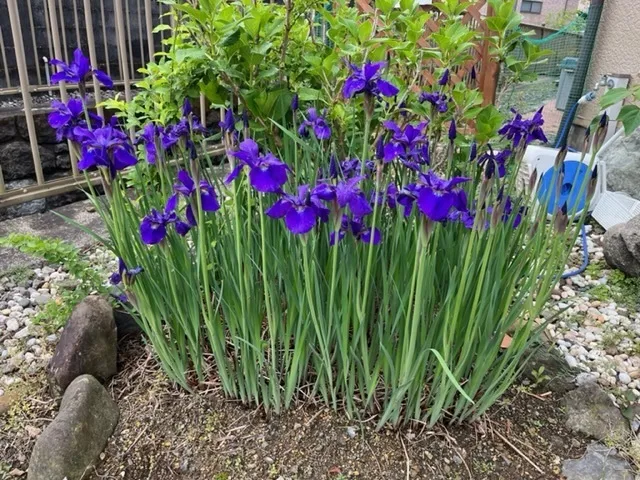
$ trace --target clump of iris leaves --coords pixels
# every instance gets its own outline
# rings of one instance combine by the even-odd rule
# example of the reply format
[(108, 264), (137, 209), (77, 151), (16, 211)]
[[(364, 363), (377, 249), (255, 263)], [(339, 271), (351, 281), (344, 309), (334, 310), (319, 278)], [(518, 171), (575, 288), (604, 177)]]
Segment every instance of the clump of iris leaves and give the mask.
[[(189, 390), (216, 375), (225, 394), (276, 412), (289, 408), (303, 392), (351, 415), (372, 412), (379, 415), (379, 425), (416, 419), (434, 423), (443, 417), (457, 421), (474, 418), (485, 412), (516, 379), (523, 357), (545, 327), (536, 320), (561, 273), (583, 217), (561, 204), (550, 218), (536, 200), (536, 176), (523, 186), (517, 176), (528, 143), (545, 140), (542, 110), (527, 119), (516, 113), (492, 139), (474, 142), (470, 130), (457, 119), (452, 96), (454, 73), (443, 67), (433, 85), (418, 93), (397, 86), (387, 74), (387, 62), (346, 63), (337, 105), (353, 114), (351, 123), (337, 125), (325, 109), (294, 97), (289, 110), (279, 118), (252, 119), (245, 111), (227, 108), (220, 125), (228, 163), (225, 176), (216, 175), (213, 160), (201, 146), (208, 132), (185, 99), (180, 120), (171, 124), (149, 123), (132, 138), (115, 117), (108, 122), (87, 110), (82, 97), (56, 103), (49, 123), (80, 152), (79, 169), (99, 172), (107, 198), (89, 193), (108, 228), (109, 238), (101, 239), (120, 259), (120, 269), (112, 276), (170, 378)], [(71, 64), (56, 62), (59, 72), (51, 79), (79, 84), (81, 93), (92, 76), (108, 86), (112, 82), (78, 51)], [(556, 162), (559, 189), (563, 176), (563, 151)], [(272, 125), (279, 141), (269, 142), (263, 125)], [(413, 104), (430, 114), (417, 116)], [(334, 144), (338, 139), (344, 149), (340, 156)], [(591, 193), (592, 185), (585, 182), (581, 191)]]

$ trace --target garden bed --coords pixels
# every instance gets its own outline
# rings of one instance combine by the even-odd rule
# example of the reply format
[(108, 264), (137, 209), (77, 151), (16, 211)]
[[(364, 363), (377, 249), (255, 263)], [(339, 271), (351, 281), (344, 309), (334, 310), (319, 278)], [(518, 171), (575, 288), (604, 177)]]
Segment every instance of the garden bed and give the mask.
[[(542, 377), (539, 387), (526, 380), (517, 383), (480, 422), (458, 426), (439, 425), (431, 429), (420, 423), (375, 432), (376, 417), (350, 420), (309, 400), (284, 415), (267, 417), (262, 410), (224, 399), (213, 372), (198, 394), (191, 394), (171, 384), (160, 368), (148, 346), (136, 339), (120, 344), (119, 374), (107, 385), (120, 410), (120, 421), (92, 477), (110, 479), (186, 478), (193, 479), (346, 479), (465, 478), (542, 479), (561, 478), (563, 460), (581, 457), (589, 440), (565, 427), (566, 413), (562, 399), (566, 385)], [(58, 303), (73, 279), (59, 265), (46, 265), (41, 268), (24, 267), (3, 278), (3, 300), (18, 323), (19, 330), (7, 329), (7, 319), (0, 319), (2, 385), (0, 425), (0, 478), (20, 478), (26, 469), (33, 443), (57, 413), (57, 401), (52, 397), (43, 371), (57, 340), (55, 323), (32, 324), (34, 317)], [(607, 332), (625, 331), (631, 336), (640, 320), (621, 300), (630, 287), (611, 282), (612, 272), (605, 267), (599, 245), (600, 231), (592, 231), (589, 238), (592, 264), (586, 274), (560, 286), (548, 312), (568, 308), (549, 332), (567, 357), (573, 357), (584, 374), (596, 374), (599, 382), (617, 395), (637, 388), (636, 380), (625, 386), (616, 368), (626, 368), (631, 374), (639, 356), (626, 343), (639, 344), (636, 338), (621, 343), (620, 350), (613, 352), (609, 334), (585, 338), (591, 323), (599, 325)], [(114, 266), (113, 259), (100, 248), (93, 248), (84, 255), (104, 278)], [(20, 309), (14, 298), (22, 287), (33, 305)], [(563, 373), (546, 370), (540, 375), (555, 380)], [(50, 303), (37, 304), (36, 295), (51, 295)], [(602, 357), (590, 359), (590, 351), (602, 352)], [(534, 383), (533, 367), (524, 370)], [(577, 248), (572, 261), (580, 262)], [(631, 326), (621, 326), (627, 318)]]
[[(349, 478), (384, 479), (423, 478), (443, 479), (464, 478), (544, 479), (559, 478), (563, 459), (580, 457), (587, 442), (565, 428), (560, 394), (516, 385), (481, 422), (459, 426), (440, 426), (430, 429), (418, 423), (399, 429), (374, 432), (375, 418), (351, 420), (310, 402), (284, 415), (267, 418), (261, 410), (223, 399), (215, 381), (210, 382), (205, 390), (194, 396), (170, 385), (145, 345), (130, 341), (121, 351), (120, 372), (108, 388), (120, 407), (120, 422), (92, 479), (134, 479), (164, 478), (215, 479), (316, 479)], [(0, 441), (4, 461), (12, 467), (25, 469), (24, 459), (28, 459), (35, 438), (28, 435), (44, 428), (56, 413), (54, 400), (50, 398), (42, 374), (28, 377), (21, 390), (23, 397), (11, 410), (3, 427), (8, 441)]]

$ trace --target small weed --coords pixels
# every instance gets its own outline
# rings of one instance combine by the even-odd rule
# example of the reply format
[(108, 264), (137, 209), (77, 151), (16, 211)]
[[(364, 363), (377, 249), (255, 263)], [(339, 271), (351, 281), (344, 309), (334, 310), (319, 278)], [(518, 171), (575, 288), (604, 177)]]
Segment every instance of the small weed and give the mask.
[(608, 301), (611, 297), (611, 292), (610, 288), (606, 285), (599, 285), (592, 288), (587, 292), (592, 300), (597, 300), (603, 302)]
[(534, 383), (533, 386), (534, 388), (542, 384), (543, 383), (547, 382), (552, 379), (549, 375), (545, 374), (545, 370), (544, 366), (540, 366), (536, 371), (536, 369), (532, 370), (531, 374), (534, 379)]
[(639, 307), (640, 291), (640, 278), (627, 277), (623, 272), (616, 270), (610, 273), (608, 281), (612, 291), (614, 301), (619, 304), (623, 305), (628, 309), (630, 313), (636, 313)]
[(493, 472), (494, 468), (494, 466), (491, 462), (484, 460), (480, 461), (478, 460), (474, 460), (473, 462), (474, 470), (482, 474), (487, 474)]
[(42, 309), (35, 316), (33, 320), (34, 324), (42, 326), (49, 333), (55, 332), (64, 326), (74, 308), (84, 297), (86, 293), (80, 289), (62, 292), (60, 296), (47, 302)]
[(632, 314), (638, 312), (640, 295), (640, 278), (634, 278), (625, 276), (625, 274), (617, 270), (610, 272), (607, 285), (599, 285), (588, 290), (588, 294), (592, 299), (604, 302), (614, 301), (615, 303), (624, 307)]
[(31, 279), (35, 275), (34, 271), (30, 268), (26, 267), (18, 267), (1, 273), (0, 276), (5, 276), (13, 280), (14, 282), (19, 284)]
[(216, 474), (213, 478), (213, 480), (229, 480), (230, 478), (229, 473), (225, 472), (223, 472)]
[(601, 277), (605, 269), (605, 264), (602, 262), (591, 262), (587, 267), (585, 271), (585, 275), (589, 275), (593, 279), (597, 279)]
[(625, 333), (618, 331), (606, 331), (602, 337), (602, 344), (605, 349), (611, 349), (617, 347), (621, 340), (625, 338)]

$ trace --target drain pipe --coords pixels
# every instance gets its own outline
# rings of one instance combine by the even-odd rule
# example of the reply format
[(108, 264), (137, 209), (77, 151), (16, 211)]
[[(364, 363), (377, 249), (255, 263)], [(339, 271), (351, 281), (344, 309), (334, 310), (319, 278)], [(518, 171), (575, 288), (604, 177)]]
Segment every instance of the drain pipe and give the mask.
[[(595, 43), (596, 36), (599, 26), (605, 0), (591, 0), (589, 8), (587, 22), (573, 84), (570, 94), (568, 98), (567, 105), (575, 106), (583, 95), (584, 88)], [(561, 124), (560, 132), (562, 132), (556, 143), (560, 145), (566, 145), (571, 125), (573, 122), (577, 108), (567, 108), (564, 113)]]

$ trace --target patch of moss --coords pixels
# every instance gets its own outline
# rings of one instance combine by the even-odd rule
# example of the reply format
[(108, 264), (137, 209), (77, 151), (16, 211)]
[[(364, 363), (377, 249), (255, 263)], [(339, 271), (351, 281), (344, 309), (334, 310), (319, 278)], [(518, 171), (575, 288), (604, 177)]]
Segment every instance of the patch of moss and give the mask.
[(621, 271), (615, 270), (609, 275), (608, 283), (613, 294), (613, 298), (617, 303), (625, 306), (631, 313), (635, 313), (638, 311), (640, 298), (640, 278), (628, 277)]
[(617, 304), (626, 308), (632, 314), (638, 312), (640, 307), (640, 278), (636, 278), (628, 277), (620, 271), (616, 270), (610, 273), (607, 284), (599, 285), (591, 288), (588, 292), (592, 299), (604, 302), (613, 301)]
[(611, 292), (610, 288), (606, 285), (599, 285), (592, 288), (588, 291), (590, 298), (597, 300), (602, 302), (607, 301), (611, 298)]
[(589, 275), (592, 279), (601, 278), (602, 275), (605, 269), (605, 264), (602, 262), (590, 262), (585, 271), (585, 275)]

